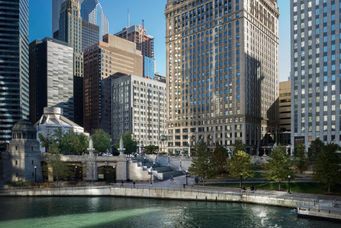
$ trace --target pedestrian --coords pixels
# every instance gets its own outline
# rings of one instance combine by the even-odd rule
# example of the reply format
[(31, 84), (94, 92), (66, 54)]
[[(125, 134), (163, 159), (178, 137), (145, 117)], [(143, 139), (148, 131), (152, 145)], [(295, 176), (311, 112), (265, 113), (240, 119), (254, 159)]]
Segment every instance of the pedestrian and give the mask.
[(124, 183), (122, 179), (121, 183), (121, 187), (123, 187)]
[(133, 186), (135, 189), (135, 181), (133, 181)]

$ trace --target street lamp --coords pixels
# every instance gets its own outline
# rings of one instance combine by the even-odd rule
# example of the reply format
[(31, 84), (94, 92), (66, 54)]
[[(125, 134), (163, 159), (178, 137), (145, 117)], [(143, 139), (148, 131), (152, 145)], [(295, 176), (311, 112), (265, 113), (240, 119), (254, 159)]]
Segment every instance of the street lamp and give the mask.
[(241, 173), (240, 176), (240, 188), (242, 188), (243, 175)]
[(186, 169), (185, 175), (186, 181), (186, 185), (188, 185), (188, 171)]
[(36, 174), (37, 166), (35, 164), (34, 169), (34, 174), (35, 184), (37, 182), (36, 179)]
[(152, 170), (153, 172), (153, 167), (151, 167), (150, 170), (150, 184), (153, 184), (153, 175)]
[(291, 177), (292, 176), (288, 175), (288, 193), (291, 194), (290, 183)]
[(76, 164), (75, 169), (75, 174), (74, 172), (75, 177), (75, 180), (78, 181), (77, 168), (78, 168)]

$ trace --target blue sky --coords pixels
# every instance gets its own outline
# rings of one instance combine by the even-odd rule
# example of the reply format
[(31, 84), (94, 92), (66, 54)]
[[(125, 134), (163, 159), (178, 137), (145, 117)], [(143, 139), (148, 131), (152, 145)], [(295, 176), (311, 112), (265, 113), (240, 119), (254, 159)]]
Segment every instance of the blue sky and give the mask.
[[(143, 18), (145, 22), (145, 27), (150, 35), (155, 36), (155, 54), (157, 67), (157, 71), (164, 75), (166, 71), (165, 24), (164, 11), (166, 0), (101, 0), (105, 13), (108, 16), (110, 25), (110, 33), (114, 33), (119, 31), (128, 24), (128, 9), (130, 13), (131, 24), (140, 24)], [(51, 19), (52, 0), (30, 0), (30, 40), (39, 39), (49, 36), (51, 36), (51, 31), (52, 17)], [(290, 19), (289, 0), (278, 0), (281, 14), (280, 19), (280, 80), (285, 80), (289, 77), (290, 69)]]

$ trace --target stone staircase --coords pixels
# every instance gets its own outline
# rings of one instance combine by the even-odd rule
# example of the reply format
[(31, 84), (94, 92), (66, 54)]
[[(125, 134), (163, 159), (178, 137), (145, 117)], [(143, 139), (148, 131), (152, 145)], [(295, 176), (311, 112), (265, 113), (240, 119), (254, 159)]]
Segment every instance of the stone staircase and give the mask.
[(147, 159), (140, 156), (137, 157), (131, 160), (132, 163), (136, 163), (138, 168), (139, 166), (140, 168), (140, 172), (144, 173), (148, 173), (148, 174), (150, 178), (150, 171), (152, 167), (152, 174), (154, 178), (154, 179), (162, 181), (163, 180), (167, 180), (184, 174), (184, 172), (175, 170), (171, 167), (170, 166), (166, 166), (160, 165), (156, 160), (155, 164), (151, 161)]

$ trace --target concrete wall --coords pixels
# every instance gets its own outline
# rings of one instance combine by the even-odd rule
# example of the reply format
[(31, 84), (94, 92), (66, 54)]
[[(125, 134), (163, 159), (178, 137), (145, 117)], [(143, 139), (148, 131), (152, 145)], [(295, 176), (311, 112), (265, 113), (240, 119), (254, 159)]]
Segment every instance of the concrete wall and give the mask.
[(253, 203), (267, 205), (295, 208), (299, 205), (311, 205), (312, 208), (314, 204), (313, 198), (296, 197), (284, 195), (266, 194), (252, 193), (226, 192), (210, 190), (186, 188), (187, 189), (138, 188), (130, 188), (110, 187), (107, 186), (103, 187), (96, 187), (88, 188), (90, 187), (67, 188), (49, 189), (23, 190), (9, 190), (0, 192), (0, 196), (110, 196), (127, 197), (150, 198), (169, 199), (186, 200), (215, 201), (232, 202)]

